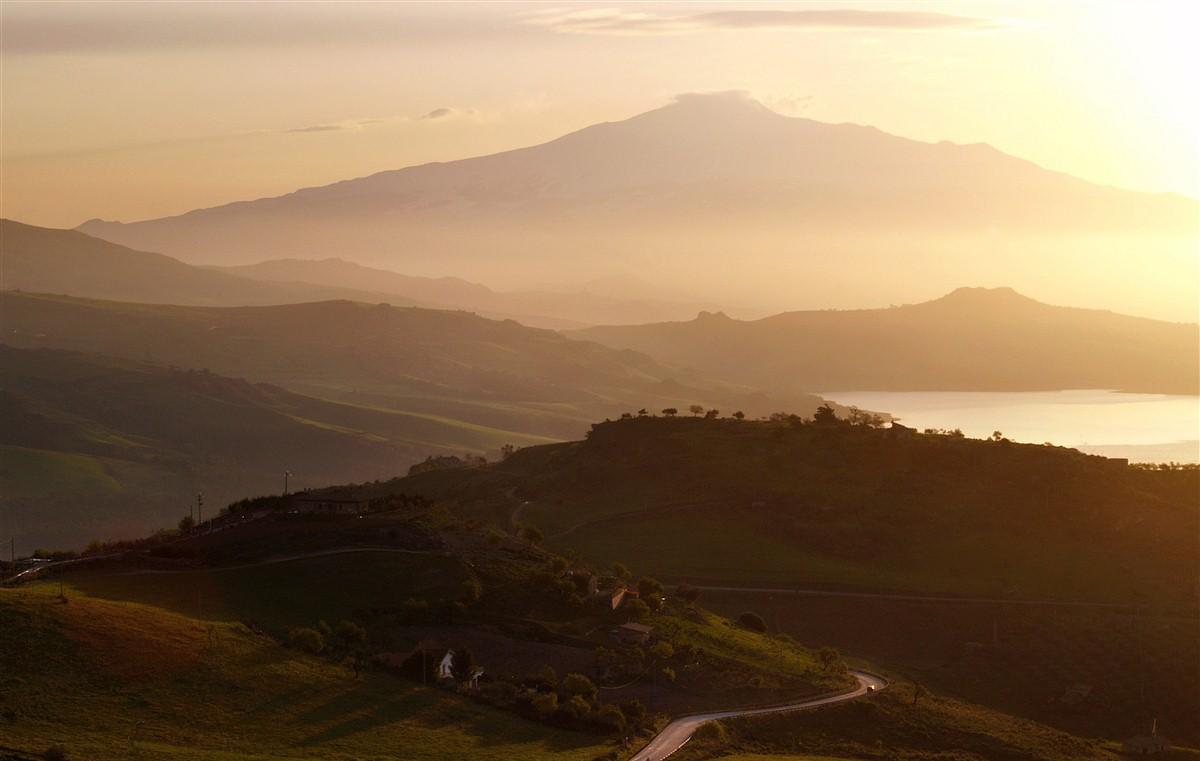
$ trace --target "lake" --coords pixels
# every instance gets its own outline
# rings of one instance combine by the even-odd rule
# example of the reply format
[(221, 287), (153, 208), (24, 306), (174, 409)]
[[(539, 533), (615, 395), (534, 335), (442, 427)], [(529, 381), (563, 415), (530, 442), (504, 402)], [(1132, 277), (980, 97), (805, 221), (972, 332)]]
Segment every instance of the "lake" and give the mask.
[(1135, 462), (1200, 462), (1200, 397), (1192, 396), (1125, 393), (1102, 390), (1071, 390), (1039, 392), (914, 392), (824, 391), (819, 394), (838, 403), (892, 414), (910, 428), (960, 428), (968, 437), (983, 438), (998, 430), (1011, 440), (1029, 443), (1049, 442), (1111, 457), (1126, 457)]

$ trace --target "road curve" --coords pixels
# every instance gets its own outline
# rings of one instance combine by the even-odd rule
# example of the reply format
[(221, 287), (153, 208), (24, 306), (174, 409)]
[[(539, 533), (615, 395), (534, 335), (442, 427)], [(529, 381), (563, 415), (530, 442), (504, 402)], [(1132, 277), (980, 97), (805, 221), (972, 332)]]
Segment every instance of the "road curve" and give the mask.
[(881, 690), (887, 686), (887, 681), (880, 676), (866, 672), (851, 670), (851, 675), (858, 681), (858, 686), (852, 690), (796, 703), (772, 707), (711, 712), (680, 717), (672, 721), (640, 751), (630, 761), (659, 761), (673, 754), (686, 744), (701, 725), (714, 720), (803, 710), (857, 699), (866, 695), (872, 690)]

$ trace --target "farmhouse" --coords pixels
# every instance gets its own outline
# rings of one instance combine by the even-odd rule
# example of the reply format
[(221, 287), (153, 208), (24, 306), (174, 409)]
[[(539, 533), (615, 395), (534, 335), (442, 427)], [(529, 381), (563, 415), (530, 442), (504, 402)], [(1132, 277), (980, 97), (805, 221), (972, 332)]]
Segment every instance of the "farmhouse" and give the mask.
[(622, 585), (620, 585), (612, 590), (610, 601), (612, 610), (618, 609), (626, 599), (640, 597), (638, 590)]
[(621, 625), (616, 631), (618, 639), (627, 644), (643, 644), (648, 640), (653, 628), (649, 626), (637, 623), (631, 622)]

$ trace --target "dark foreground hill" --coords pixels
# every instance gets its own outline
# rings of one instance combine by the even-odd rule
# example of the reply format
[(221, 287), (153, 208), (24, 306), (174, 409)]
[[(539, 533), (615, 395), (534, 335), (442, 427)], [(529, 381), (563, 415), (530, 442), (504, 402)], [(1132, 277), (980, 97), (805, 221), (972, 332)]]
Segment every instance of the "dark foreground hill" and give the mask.
[(1063, 448), (835, 424), (692, 419), (638, 418), (594, 426), (586, 441), (522, 449), (496, 468), (423, 474), (410, 478), (411, 487), (453, 500), (502, 521), (515, 505), (503, 496), (511, 489), (520, 506), (518, 519), (538, 527), (552, 544), (602, 561), (637, 556), (649, 571), (671, 579), (747, 586), (827, 588), (1009, 598), (1032, 598), (1127, 603), (1142, 600), (1194, 605), (1199, 559), (1195, 539), (1200, 526), (1200, 471), (1150, 471)]
[(21, 348), (55, 348), (92, 352), (275, 383), (301, 393), (527, 434), (567, 438), (581, 436), (591, 421), (639, 409), (684, 408), (695, 403), (758, 415), (781, 409), (812, 411), (820, 399), (806, 394), (774, 398), (742, 388), (711, 383), (635, 352), (616, 350), (508, 321), (489, 320), (469, 313), (339, 301), (265, 307), (213, 308), (144, 305), (7, 292), (0, 294), (5, 343)]
[(0, 493), (5, 533), (15, 537), (21, 552), (41, 547), (81, 547), (90, 540), (137, 536), (177, 522), (202, 491), (212, 512), (239, 496), (279, 491), (285, 470), (292, 471), (292, 488), (392, 477), (430, 454), (488, 453), (515, 439), (533, 443), (540, 439), (435, 419), (331, 402), (204, 371), (172, 369), (95, 355), (49, 350), (19, 350), (0, 344)]
[(1092, 388), (1164, 393), (1195, 394), (1200, 392), (1200, 328), (1195, 324), (1170, 323), (1093, 310), (1051, 306), (1023, 296), (1008, 288), (962, 288), (931, 302), (875, 310), (790, 312), (755, 321), (741, 321), (705, 312), (693, 321), (626, 326), (597, 326), (571, 334), (614, 347), (632, 349), (733, 382), (776, 388), (801, 387), (817, 390), (951, 390), (1010, 391)]

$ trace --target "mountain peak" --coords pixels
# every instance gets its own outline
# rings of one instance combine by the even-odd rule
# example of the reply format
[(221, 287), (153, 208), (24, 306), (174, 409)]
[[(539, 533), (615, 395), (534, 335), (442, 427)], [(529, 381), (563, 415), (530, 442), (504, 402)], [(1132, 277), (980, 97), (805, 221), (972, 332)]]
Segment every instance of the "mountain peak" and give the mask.
[(1010, 287), (959, 287), (942, 297), (926, 303), (965, 307), (989, 307), (994, 308), (1015, 307), (1033, 305), (1042, 305), (1038, 301), (1022, 294)]

